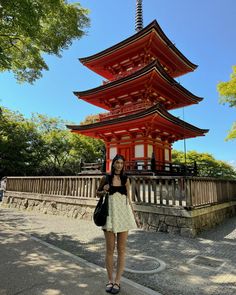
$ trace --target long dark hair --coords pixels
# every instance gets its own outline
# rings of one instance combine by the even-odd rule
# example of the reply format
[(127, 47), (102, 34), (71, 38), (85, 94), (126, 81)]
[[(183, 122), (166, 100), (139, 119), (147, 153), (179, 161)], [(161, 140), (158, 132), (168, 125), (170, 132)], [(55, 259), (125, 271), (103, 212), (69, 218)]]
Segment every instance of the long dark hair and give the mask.
[[(118, 160), (123, 160), (123, 161), (125, 164), (125, 159), (123, 155), (118, 154), (113, 158), (111, 166), (111, 178), (112, 180), (115, 174), (115, 172), (114, 163)], [(127, 177), (124, 172), (124, 164), (123, 166), (123, 167), (120, 174), (120, 177), (122, 184), (126, 179), (127, 181)]]

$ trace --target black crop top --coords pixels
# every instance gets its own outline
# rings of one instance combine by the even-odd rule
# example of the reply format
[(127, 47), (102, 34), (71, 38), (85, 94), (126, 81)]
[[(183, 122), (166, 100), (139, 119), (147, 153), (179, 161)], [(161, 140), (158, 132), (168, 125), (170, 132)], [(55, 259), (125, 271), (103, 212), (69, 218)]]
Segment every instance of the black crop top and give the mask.
[(110, 186), (109, 190), (109, 194), (111, 195), (117, 192), (121, 193), (119, 194), (127, 195), (127, 191), (126, 187), (127, 177), (128, 179), (127, 175), (124, 174), (121, 178), (121, 186), (113, 186), (112, 183), (112, 175), (107, 175), (107, 178), (109, 186)]
[(127, 195), (127, 190), (125, 185), (117, 186), (110, 185), (109, 191), (109, 195), (110, 193), (111, 195), (117, 192), (121, 193), (119, 194)]

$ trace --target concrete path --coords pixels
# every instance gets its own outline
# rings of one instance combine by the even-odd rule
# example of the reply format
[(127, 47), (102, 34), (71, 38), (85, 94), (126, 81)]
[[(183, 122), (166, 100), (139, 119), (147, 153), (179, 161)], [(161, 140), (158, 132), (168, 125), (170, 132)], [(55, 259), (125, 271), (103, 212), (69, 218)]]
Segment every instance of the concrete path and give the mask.
[[(11, 226), (0, 224), (0, 256), (1, 260), (0, 269), (0, 295), (11, 295), (21, 294), (28, 295), (56, 295), (65, 294), (72, 295), (76, 294), (87, 295), (94, 295), (107, 294), (104, 290), (104, 285), (106, 281), (106, 274), (104, 269), (94, 264), (88, 262), (68, 252), (51, 245), (16, 229)], [(126, 279), (122, 280), (122, 291), (119, 293), (125, 295), (132, 294), (143, 295), (147, 294), (153, 295), (157, 293)]]
[[(79, 294), (83, 295), (90, 294), (106, 294), (103, 290), (107, 279), (104, 269), (104, 252), (105, 248), (103, 232), (91, 222), (87, 221), (70, 219), (65, 217), (45, 215), (39, 213), (0, 208), (0, 257), (1, 261), (0, 268), (0, 294), (14, 295), (19, 294), (48, 294), (52, 295), (63, 294)], [(196, 239), (191, 239), (164, 233), (145, 232), (141, 230), (130, 231), (127, 248), (127, 266), (131, 271), (125, 271), (120, 294), (135, 295), (143, 294), (182, 295), (236, 295), (236, 218), (231, 218), (221, 226), (206, 232)], [(164, 263), (164, 267), (158, 268), (158, 261)]]

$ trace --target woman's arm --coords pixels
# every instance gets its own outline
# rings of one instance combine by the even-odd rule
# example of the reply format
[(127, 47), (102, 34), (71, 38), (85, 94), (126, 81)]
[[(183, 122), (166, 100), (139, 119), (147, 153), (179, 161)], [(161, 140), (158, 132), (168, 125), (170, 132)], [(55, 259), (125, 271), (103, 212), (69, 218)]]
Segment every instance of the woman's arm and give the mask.
[(106, 178), (108, 177), (104, 176), (103, 177), (100, 182), (97, 192), (97, 196), (99, 197), (105, 194), (109, 189), (109, 185), (107, 184), (106, 183)]

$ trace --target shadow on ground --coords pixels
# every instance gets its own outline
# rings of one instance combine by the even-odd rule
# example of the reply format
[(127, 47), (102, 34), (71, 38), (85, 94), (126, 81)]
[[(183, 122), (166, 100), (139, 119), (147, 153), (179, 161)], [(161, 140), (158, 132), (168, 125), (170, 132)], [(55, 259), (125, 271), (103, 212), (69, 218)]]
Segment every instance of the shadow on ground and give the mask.
[[(184, 238), (179, 236), (157, 232), (146, 232), (139, 230), (130, 232), (127, 245), (127, 257), (136, 255), (151, 256), (163, 260), (167, 266), (165, 270), (161, 272), (153, 274), (136, 274), (125, 272), (124, 276), (132, 280), (159, 292), (165, 295), (211, 295), (224, 294), (231, 295), (236, 294), (236, 235), (232, 235), (236, 227), (236, 218), (232, 218), (218, 228), (203, 233), (197, 238)], [(105, 249), (104, 238), (102, 234), (99, 237), (91, 238), (87, 241), (81, 240), (79, 231), (73, 235), (57, 232), (40, 233), (41, 225), (38, 221), (34, 224), (34, 229), (29, 233), (32, 235), (97, 265), (104, 267)], [(27, 226), (27, 221), (24, 216), (13, 215), (6, 221), (9, 225), (23, 228)], [(209, 265), (204, 265), (205, 257), (212, 260), (217, 260), (218, 265), (213, 267)], [(5, 213), (0, 213), (0, 221), (3, 222), (6, 218)], [(91, 229), (94, 225), (90, 222)], [(199, 255), (201, 259), (196, 260)], [(62, 271), (66, 273), (66, 268)], [(73, 276), (71, 279), (73, 284)]]

